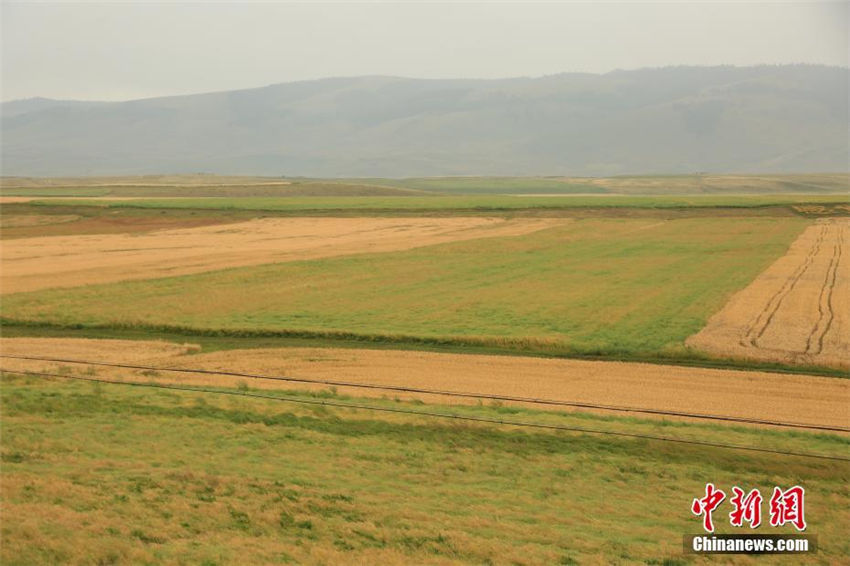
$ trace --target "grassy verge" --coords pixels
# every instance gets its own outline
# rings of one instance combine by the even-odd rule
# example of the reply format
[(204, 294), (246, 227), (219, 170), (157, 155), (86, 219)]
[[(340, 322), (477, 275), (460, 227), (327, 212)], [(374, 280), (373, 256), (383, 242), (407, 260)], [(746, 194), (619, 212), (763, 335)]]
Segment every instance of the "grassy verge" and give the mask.
[[(681, 536), (701, 529), (688, 507), (709, 480), (728, 491), (733, 484), (770, 490), (773, 485), (805, 485), (809, 533), (819, 535), (820, 551), (803, 562), (827, 564), (842, 560), (850, 551), (844, 532), (850, 495), (846, 489), (850, 466), (843, 463), (635, 439), (454, 422), (427, 417), (291, 404), (259, 399), (3, 375), (2, 380), (3, 564), (65, 563), (69, 564), (116, 563), (387, 563), (567, 564), (602, 563), (688, 564), (701, 562), (681, 553)], [(377, 406), (438, 411), (609, 430), (623, 430), (809, 452), (847, 454), (848, 440), (838, 436), (531, 411), (504, 407), (429, 407), (383, 400)], [(294, 392), (288, 398), (336, 397), (332, 391), (311, 395)], [(734, 532), (722, 514), (717, 514), (719, 532)], [(800, 556), (777, 563), (800, 564)]]

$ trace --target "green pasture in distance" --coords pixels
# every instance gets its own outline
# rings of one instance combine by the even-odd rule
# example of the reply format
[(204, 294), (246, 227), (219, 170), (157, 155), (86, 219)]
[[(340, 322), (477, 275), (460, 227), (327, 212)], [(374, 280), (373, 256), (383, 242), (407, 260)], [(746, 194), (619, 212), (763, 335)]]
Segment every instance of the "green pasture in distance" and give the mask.
[(147, 198), (172, 198), (176, 197), (189, 198), (255, 198), (351, 196), (355, 197), (368, 196), (406, 196), (428, 194), (416, 190), (387, 186), (321, 182), (299, 182), (297, 183), (281, 183), (233, 185), (182, 185), (178, 186), (160, 185), (108, 185), (88, 188), (80, 187), (70, 187), (0, 188), (0, 196), (57, 197), (72, 197)]
[(308, 331), (320, 334), (348, 333), (388, 341), (409, 337), (460, 338), (475, 344), (549, 350), (560, 355), (580, 354), (619, 357), (639, 356), (680, 357), (687, 354), (683, 340), (700, 329), (725, 302), (784, 252), (808, 222), (797, 217), (778, 219), (693, 218), (662, 221), (655, 219), (591, 219), (566, 221), (564, 225), (522, 236), (478, 239), (387, 253), (359, 255), (240, 268), (183, 276), (4, 295), (4, 316), (8, 322), (65, 325), (113, 325), (125, 327), (170, 327), (214, 331)]
[(850, 176), (845, 173), (814, 173), (810, 174), (707, 174), (673, 175), (629, 175), (606, 177), (442, 177), (384, 179), (376, 178), (324, 180), (330, 182), (364, 183), (430, 191), (447, 194), (505, 194), (554, 193), (560, 194), (581, 193), (608, 193), (638, 195), (727, 194), (816, 193), (842, 192), (846, 194), (850, 193)]
[(548, 194), (605, 193), (610, 192), (606, 188), (586, 182), (580, 182), (559, 178), (535, 177), (431, 177), (425, 178), (385, 179), (379, 178), (351, 179), (346, 182), (354, 183), (358, 181), (369, 184), (420, 190), (448, 194), (507, 194), (544, 193)]
[(546, 196), (542, 197), (497, 195), (475, 196), (333, 197), (182, 198), (156, 199), (136, 199), (115, 201), (93, 199), (84, 201), (71, 199), (34, 201), (34, 204), (51, 205), (151, 208), (236, 209), (248, 210), (291, 211), (370, 210), (378, 211), (419, 210), (448, 211), (452, 210), (493, 211), (528, 209), (551, 209), (585, 207), (682, 208), (738, 207), (745, 208), (779, 205), (848, 203), (850, 199), (847, 195), (804, 195), (775, 194), (771, 195), (649, 196)]

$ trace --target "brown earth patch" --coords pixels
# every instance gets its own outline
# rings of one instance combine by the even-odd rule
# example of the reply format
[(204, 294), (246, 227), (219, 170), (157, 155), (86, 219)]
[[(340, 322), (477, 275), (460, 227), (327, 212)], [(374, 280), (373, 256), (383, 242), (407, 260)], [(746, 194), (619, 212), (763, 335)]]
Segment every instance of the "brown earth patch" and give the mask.
[(850, 219), (821, 219), (805, 230), (791, 246), (788, 252), (761, 274), (746, 288), (732, 297), (722, 310), (713, 316), (701, 331), (687, 340), (688, 345), (703, 351), (727, 357), (850, 368), (850, 252), (847, 248), (850, 231)]
[[(0, 339), (0, 348), (5, 354), (28, 355), (39, 354), (83, 360), (127, 361), (163, 367), (205, 369), (454, 391), (552, 399), (566, 401), (843, 427), (850, 425), (850, 381), (835, 378), (629, 363), (387, 350), (308, 348), (233, 350), (186, 356), (178, 349), (166, 352), (156, 346), (142, 354), (147, 345), (140, 342), (39, 338)], [(243, 382), (257, 388), (328, 389), (324, 386), (213, 376), (96, 368), (97, 376), (113, 379), (154, 379), (165, 382), (212, 386), (235, 386)], [(429, 402), (475, 404), (476, 400), (422, 394), (340, 387), (338, 392), (365, 397), (419, 398)], [(1, 359), (3, 369), (56, 370), (56, 364)], [(85, 366), (77, 366), (75, 371), (85, 371)]]
[(6, 229), (11, 228), (40, 226), (70, 222), (81, 219), (80, 215), (44, 215), (32, 214), (30, 215), (0, 215), (0, 228)]
[[(158, 230), (196, 227), (225, 224), (250, 219), (253, 215), (228, 211), (224, 213), (214, 211), (209, 214), (196, 214), (183, 212), (179, 214), (162, 214), (157, 212), (141, 214), (130, 214), (125, 210), (109, 210), (93, 216), (77, 215), (76, 219), (69, 221), (4, 227), (0, 234), (0, 238), (5, 241), (24, 238), (36, 238), (52, 236), (67, 236), (101, 234), (131, 234)], [(26, 214), (5, 214), (0, 217), (13, 216), (41, 216)], [(51, 213), (42, 216), (67, 216)]]
[(521, 235), (561, 224), (566, 220), (525, 218), (509, 219), (484, 217), (408, 218), (266, 218), (231, 224), (133, 234), (109, 234), (24, 238), (5, 241), (0, 249), (3, 267), (0, 282), (3, 294), (52, 288), (189, 274), (234, 267), (363, 253), (392, 251), (476, 238)]

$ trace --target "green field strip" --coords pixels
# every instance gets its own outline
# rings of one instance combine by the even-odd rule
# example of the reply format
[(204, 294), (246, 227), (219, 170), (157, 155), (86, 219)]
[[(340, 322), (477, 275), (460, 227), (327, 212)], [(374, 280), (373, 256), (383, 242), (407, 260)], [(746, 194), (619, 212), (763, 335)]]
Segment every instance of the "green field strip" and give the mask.
[(498, 195), (476, 196), (334, 197), (291, 197), (199, 198), (139, 199), (115, 201), (104, 199), (75, 200), (71, 199), (33, 201), (38, 205), (97, 206), (112, 208), (230, 209), (264, 211), (294, 211), (301, 212), (334, 210), (349, 211), (471, 211), (500, 211), (546, 209), (592, 208), (649, 208), (666, 209), (726, 207), (731, 208), (755, 208), (782, 205), (850, 204), (850, 198), (846, 194), (798, 195), (777, 194), (771, 195), (651, 196), (554, 196), (531, 197)]

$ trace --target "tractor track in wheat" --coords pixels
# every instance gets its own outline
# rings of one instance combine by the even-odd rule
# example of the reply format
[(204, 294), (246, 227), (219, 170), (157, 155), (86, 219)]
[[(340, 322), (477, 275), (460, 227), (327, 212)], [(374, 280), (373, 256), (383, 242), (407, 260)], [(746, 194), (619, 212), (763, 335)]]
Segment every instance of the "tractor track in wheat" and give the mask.
[(850, 219), (834, 218), (820, 221), (803, 232), (787, 253), (756, 278), (749, 286), (732, 297), (723, 309), (714, 315), (700, 332), (687, 340), (689, 346), (712, 354), (745, 359), (850, 368), (850, 269), (845, 260), (846, 233), (850, 230)]

